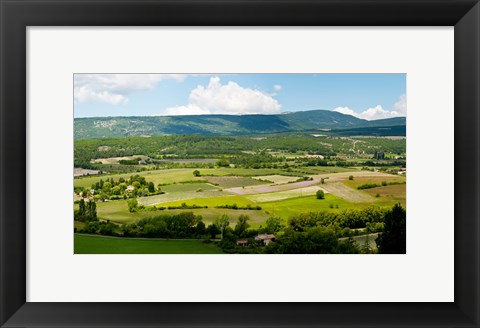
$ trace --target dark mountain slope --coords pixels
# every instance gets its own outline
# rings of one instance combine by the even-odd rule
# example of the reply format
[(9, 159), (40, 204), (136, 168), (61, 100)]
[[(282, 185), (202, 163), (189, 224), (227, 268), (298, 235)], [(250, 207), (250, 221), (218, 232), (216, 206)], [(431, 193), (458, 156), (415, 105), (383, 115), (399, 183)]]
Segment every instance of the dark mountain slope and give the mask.
[(320, 129), (351, 129), (361, 127), (377, 127), (400, 126), (405, 125), (405, 118), (396, 118), (374, 121), (369, 121), (336, 112), (324, 110), (314, 110), (273, 115), (193, 115), (177, 116), (117, 117), (76, 118), (74, 122), (75, 126), (75, 140), (86, 139), (109, 138), (132, 136), (150, 136), (180, 134), (218, 135), (237, 135), (271, 133), (299, 131), (312, 131)]

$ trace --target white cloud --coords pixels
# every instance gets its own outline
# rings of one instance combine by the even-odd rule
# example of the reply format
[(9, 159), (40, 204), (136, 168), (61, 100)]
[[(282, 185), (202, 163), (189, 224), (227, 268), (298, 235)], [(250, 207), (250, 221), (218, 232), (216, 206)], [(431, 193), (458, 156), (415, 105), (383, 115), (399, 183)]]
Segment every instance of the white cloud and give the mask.
[(359, 117), (368, 120), (373, 120), (390, 118), (400, 116), (399, 112), (394, 111), (390, 111), (383, 109), (381, 105), (377, 105), (377, 106), (370, 108), (359, 114)]
[(351, 109), (347, 107), (337, 107), (332, 111), (343, 113), (341, 114), (351, 115), (358, 118), (362, 119), (371, 120), (383, 119), (395, 117), (402, 116), (399, 112), (395, 111), (390, 111), (383, 109), (381, 105), (376, 106), (368, 109), (360, 113), (358, 113)]
[(274, 85), (274, 90), (279, 91), (283, 88), (282, 87), (281, 85)]
[(276, 99), (258, 90), (242, 87), (236, 83), (231, 81), (226, 84), (221, 84), (219, 77), (211, 77), (207, 87), (200, 85), (192, 90), (189, 97), (189, 104), (184, 106), (179, 106), (166, 109), (162, 114), (165, 115), (182, 115), (194, 113), (203, 114), (270, 114), (280, 112), (281, 106)]
[(394, 104), (394, 108), (395, 110), (403, 115), (406, 115), (407, 111), (406, 96), (405, 94), (404, 94), (400, 96), (398, 101)]
[(183, 74), (74, 74), (74, 101), (77, 103), (108, 103), (113, 105), (122, 104), (126, 104), (128, 100), (127, 96), (133, 92), (153, 89), (160, 80), (172, 79), (181, 82), (187, 77)]
[(407, 107), (406, 104), (406, 95), (404, 94), (400, 96), (398, 101), (393, 106), (394, 110), (390, 111), (386, 110), (380, 105), (366, 109), (365, 111), (359, 113), (347, 107), (336, 107), (333, 111), (348, 115), (351, 115), (360, 119), (373, 120), (390, 118), (402, 116), (406, 116)]
[(333, 110), (335, 112), (336, 112), (357, 117), (358, 114), (351, 109), (347, 107), (338, 107)]

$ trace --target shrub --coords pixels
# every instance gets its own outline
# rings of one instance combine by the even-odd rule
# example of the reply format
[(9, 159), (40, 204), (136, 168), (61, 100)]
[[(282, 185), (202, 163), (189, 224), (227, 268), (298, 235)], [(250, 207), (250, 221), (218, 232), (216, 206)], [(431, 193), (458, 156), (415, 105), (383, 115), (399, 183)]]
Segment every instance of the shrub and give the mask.
[(324, 191), (322, 190), (318, 190), (316, 193), (317, 200), (318, 199), (324, 199), (325, 197)]

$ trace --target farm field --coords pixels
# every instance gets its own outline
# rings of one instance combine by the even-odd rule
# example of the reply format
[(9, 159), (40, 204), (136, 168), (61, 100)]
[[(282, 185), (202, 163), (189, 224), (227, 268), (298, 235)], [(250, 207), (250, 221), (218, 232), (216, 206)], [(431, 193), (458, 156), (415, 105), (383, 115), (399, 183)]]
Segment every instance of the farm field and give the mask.
[(382, 185), (382, 182), (390, 183), (394, 182), (395, 183), (399, 183), (403, 184), (406, 183), (406, 179), (404, 176), (392, 175), (370, 176), (354, 176), (354, 180), (348, 180), (341, 181), (347, 186), (356, 189), (360, 186), (366, 184), (375, 184)]
[[(296, 181), (298, 178), (293, 176), (277, 175), (268, 175), (266, 176), (259, 176), (253, 177), (253, 179), (260, 180), (266, 180), (271, 181), (271, 184), (283, 184)], [(264, 184), (266, 183), (264, 182), (263, 182)]]
[[(204, 181), (212, 177), (220, 177), (227, 176), (240, 177), (247, 176), (247, 177), (268, 175), (273, 174), (277, 174), (297, 176), (301, 176), (301, 174), (297, 173), (286, 172), (280, 169), (254, 169), (232, 168), (216, 168), (212, 169), (208, 168), (201, 168), (199, 169), (201, 176), (197, 177), (193, 176), (193, 172), (196, 168), (183, 168), (179, 169), (164, 169), (148, 171), (117, 174), (113, 174), (83, 177), (74, 179), (74, 186), (88, 188), (93, 184), (103, 179), (104, 181), (107, 177), (117, 180), (121, 178), (128, 179), (131, 175), (140, 174), (145, 177), (148, 181), (152, 181), (155, 185), (160, 184), (169, 184), (193, 181)], [(251, 183), (254, 184), (258, 184), (258, 180)]]
[(186, 191), (170, 192), (163, 194), (146, 197), (142, 197), (138, 199), (139, 204), (147, 206), (153, 205), (157, 205), (169, 202), (178, 201), (183, 201), (196, 198), (207, 198), (230, 195), (229, 194), (219, 189), (211, 189), (213, 190), (200, 191)]
[[(390, 206), (397, 202), (405, 205), (405, 184), (381, 187), (363, 190), (359, 190), (354, 187), (365, 183), (398, 182), (405, 182), (405, 177), (376, 172), (354, 170), (334, 173), (310, 175), (315, 180), (290, 183), (288, 181), (294, 181), (299, 178), (277, 174), (256, 176), (258, 179), (274, 181), (278, 184), (270, 184), (247, 177), (226, 175), (236, 171), (246, 175), (253, 175), (258, 170), (252, 169), (248, 170), (244, 169), (221, 168), (214, 171), (217, 176), (194, 177), (191, 169), (181, 169), (141, 172), (146, 179), (164, 177), (168, 177), (172, 183), (160, 186), (164, 194), (155, 195), (137, 198), (139, 205), (162, 207), (187, 205), (208, 206), (208, 208), (186, 209), (167, 209), (159, 211), (152, 211), (148, 210), (128, 212), (128, 200), (115, 200), (97, 203), (97, 209), (99, 218), (121, 224), (132, 223), (142, 219), (162, 214), (177, 214), (183, 212), (192, 212), (196, 215), (201, 215), (206, 224), (214, 223), (215, 219), (223, 214), (227, 214), (232, 225), (234, 225), (238, 216), (242, 214), (249, 216), (251, 226), (257, 227), (265, 223), (269, 216), (278, 216), (285, 219), (302, 212), (333, 211), (356, 208), (362, 208), (372, 205), (383, 207)], [(251, 210), (220, 208), (214, 207), (234, 204), (241, 206), (261, 206), (262, 210)], [(314, 196), (318, 190), (323, 190), (325, 194), (325, 200), (317, 200)], [(253, 183), (255, 185), (222, 189), (221, 186), (235, 185)], [(206, 178), (219, 184), (218, 186), (203, 182)], [(183, 181), (191, 181), (198, 178), (199, 183), (180, 183)], [(326, 184), (319, 184), (321, 177), (325, 178)], [(126, 174), (113, 176), (113, 178), (126, 177)], [(349, 175), (354, 175), (354, 180), (348, 180)], [(74, 195), (76, 200), (81, 197)], [(214, 172), (209, 168), (208, 173)]]
[(152, 216), (152, 212), (145, 211), (143, 212), (129, 212), (127, 200), (116, 200), (118, 201), (101, 202), (97, 203), (97, 214), (100, 219), (110, 220), (117, 223), (127, 223), (134, 222), (140, 219)]
[(401, 184), (399, 185), (395, 185), (385, 186), (369, 189), (363, 190), (364, 192), (369, 194), (373, 196), (379, 195), (379, 201), (386, 203), (394, 203), (398, 202), (404, 206), (406, 206), (406, 184)]
[(244, 197), (254, 202), (258, 202), (259, 203), (277, 201), (291, 198), (302, 197), (308, 195), (314, 195), (318, 190), (322, 190), (326, 193), (329, 193), (325, 189), (318, 185), (314, 185), (306, 187), (300, 188), (283, 191), (263, 193), (245, 195)]
[(144, 239), (124, 238), (75, 234), (74, 237), (74, 253), (77, 254), (218, 254), (222, 253), (221, 249), (213, 244), (207, 244), (200, 240), (172, 240)]
[[(170, 184), (188, 181), (202, 181), (206, 179), (199, 177), (194, 177), (193, 174), (194, 169), (170, 169), (168, 170), (159, 170), (140, 172), (148, 181), (152, 181), (155, 185), (162, 184)], [(121, 178), (127, 179), (131, 176), (140, 173), (136, 172), (131, 173), (115, 174), (100, 176), (79, 178), (74, 180), (74, 187), (82, 187), (89, 188), (93, 184), (103, 179), (104, 181), (107, 177), (117, 180)], [(225, 175), (222, 171), (218, 171), (213, 169), (205, 169), (201, 171), (207, 174)]]
[(309, 196), (287, 199), (279, 201), (262, 203), (262, 208), (273, 216), (278, 216), (285, 220), (295, 215), (308, 212), (322, 212), (320, 211), (337, 212), (349, 209), (362, 209), (372, 205), (371, 203), (352, 203), (332, 194), (326, 194), (324, 199), (320, 200), (313, 196)]
[(167, 193), (184, 192), (193, 192), (214, 191), (218, 191), (220, 188), (211, 184), (207, 183), (178, 183), (176, 184), (171, 184), (163, 186), (160, 187), (161, 190)]
[(322, 188), (331, 193), (338, 196), (347, 201), (354, 203), (374, 202), (376, 200), (369, 195), (361, 192), (362, 191), (351, 188), (339, 182), (335, 182), (333, 183), (329, 183), (322, 185)]
[(259, 185), (264, 185), (265, 183), (254, 178), (238, 176), (229, 176), (215, 177), (205, 177), (209, 182), (216, 185), (221, 188), (230, 188), (250, 186)]

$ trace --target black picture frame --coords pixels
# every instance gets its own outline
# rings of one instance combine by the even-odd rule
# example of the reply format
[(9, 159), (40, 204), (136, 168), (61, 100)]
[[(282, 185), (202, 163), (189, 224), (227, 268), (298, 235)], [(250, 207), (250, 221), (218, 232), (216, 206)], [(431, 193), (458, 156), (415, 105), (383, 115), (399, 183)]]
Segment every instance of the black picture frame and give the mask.
[[(33, 0), (0, 0), (1, 43), (0, 64), (0, 234), (0, 325), (4, 327), (246, 327), (479, 327), (479, 267), (479, 156), (480, 72), (479, 58), (480, 6), (476, 0), (226, 0), (119, 0), (75, 0), (71, 1)], [(455, 26), (455, 141), (455, 251), (455, 301), (450, 303), (32, 303), (26, 302), (26, 163), (26, 57), (26, 26), (154, 26), (158, 25), (191, 26), (233, 26), (237, 25), (272, 26)]]

